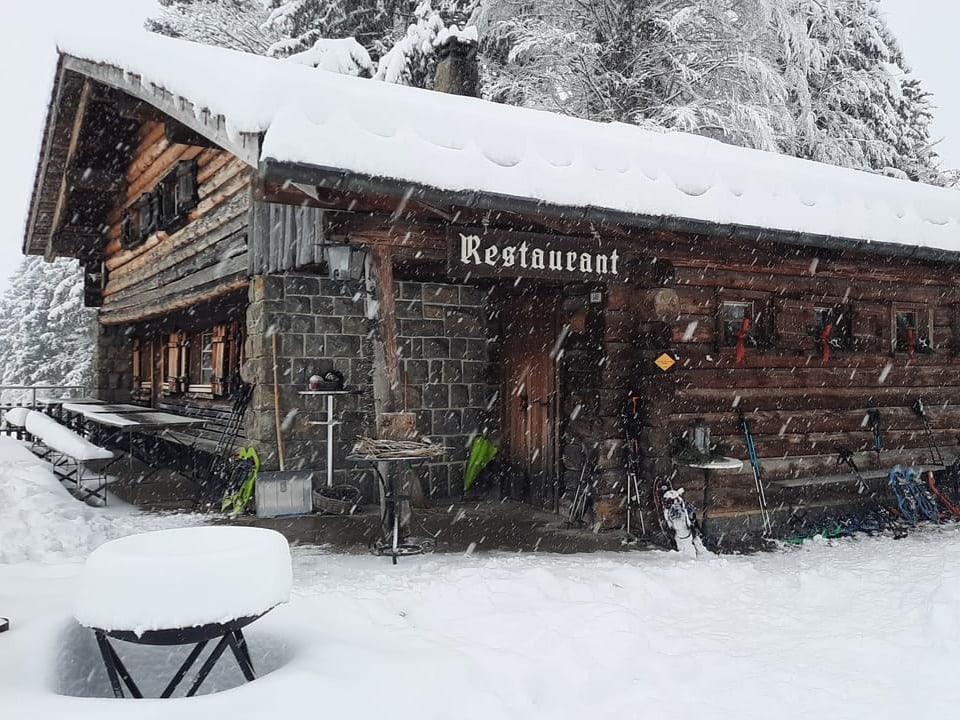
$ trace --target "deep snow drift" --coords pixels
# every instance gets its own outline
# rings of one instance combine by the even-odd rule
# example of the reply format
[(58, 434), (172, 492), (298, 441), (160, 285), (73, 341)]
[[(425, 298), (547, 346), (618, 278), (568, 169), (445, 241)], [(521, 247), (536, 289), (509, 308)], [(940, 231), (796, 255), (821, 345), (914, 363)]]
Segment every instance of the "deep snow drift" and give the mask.
[[(108, 532), (138, 532), (178, 518), (158, 518), (76, 506), (78, 519), (61, 509), (33, 516), (31, 532), (17, 558), (0, 565), (0, 614), (12, 617), (12, 631), (0, 635), (0, 717), (7, 719), (268, 718), (314, 714), (336, 718), (671, 718), (900, 718), (952, 713), (958, 695), (949, 671), (960, 662), (960, 526), (929, 527), (897, 542), (888, 537), (815, 542), (769, 554), (688, 559), (666, 552), (581, 555), (429, 555), (402, 559), (396, 568), (385, 558), (333, 554), (310, 547), (294, 548), (294, 586), (291, 600), (251, 625), (247, 634), (260, 679), (243, 685), (229, 657), (208, 689), (233, 688), (191, 699), (133, 701), (105, 698), (110, 689), (89, 637), (70, 617), (82, 565), (77, 553), (63, 553), (49, 538), (77, 536), (76, 524), (97, 524), (99, 515), (113, 513)], [(177, 658), (140, 655), (130, 650), (132, 672), (171, 674)], [(28, 470), (35, 481), (43, 469), (10, 462), (8, 444), (2, 444), (0, 478)], [(8, 538), (11, 514), (4, 509), (0, 525)], [(97, 543), (88, 534), (82, 542), (86, 552)]]

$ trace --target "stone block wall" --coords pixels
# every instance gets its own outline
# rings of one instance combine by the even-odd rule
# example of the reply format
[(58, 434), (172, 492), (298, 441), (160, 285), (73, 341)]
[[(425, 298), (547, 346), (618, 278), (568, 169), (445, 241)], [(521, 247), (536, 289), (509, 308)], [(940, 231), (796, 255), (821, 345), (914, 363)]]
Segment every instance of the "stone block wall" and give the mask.
[(436, 496), (457, 496), (462, 492), (463, 468), (473, 436), (492, 432), (499, 419), (498, 408), (487, 409), (495, 392), (485, 312), (488, 292), (473, 287), (433, 283), (399, 282), (397, 286), (396, 310), (399, 324), (399, 352), (401, 359), (402, 394), (406, 409), (417, 414), (419, 432), (450, 448), (442, 461), (429, 464), (429, 492)]
[(93, 395), (108, 402), (129, 402), (133, 385), (132, 342), (131, 336), (120, 326), (104, 326), (97, 323), (91, 370), (91, 390)]
[[(347, 388), (359, 390), (358, 394), (337, 397), (336, 411), (343, 424), (334, 428), (335, 483), (359, 484), (369, 500), (376, 494), (370, 477), (345, 459), (357, 435), (373, 435), (375, 419), (372, 385), (375, 321), (366, 319), (364, 295), (356, 283), (337, 281), (306, 274), (258, 276), (250, 284), (244, 378), (256, 384), (246, 423), (247, 439), (260, 450), (264, 469), (278, 468), (274, 407), (272, 343), (276, 334), (279, 396), (286, 468), (316, 468), (316, 483), (325, 482), (326, 428), (311, 423), (325, 419), (325, 398), (301, 395), (311, 375), (335, 369), (344, 374)], [(406, 409), (417, 414), (419, 432), (451, 449), (441, 461), (421, 467), (432, 495), (444, 497), (459, 494), (468, 444), (475, 433), (487, 431), (492, 421), (486, 408), (491, 397), (488, 346), (483, 314), (486, 292), (471, 287), (431, 283), (397, 282), (396, 294), (401, 372)]]

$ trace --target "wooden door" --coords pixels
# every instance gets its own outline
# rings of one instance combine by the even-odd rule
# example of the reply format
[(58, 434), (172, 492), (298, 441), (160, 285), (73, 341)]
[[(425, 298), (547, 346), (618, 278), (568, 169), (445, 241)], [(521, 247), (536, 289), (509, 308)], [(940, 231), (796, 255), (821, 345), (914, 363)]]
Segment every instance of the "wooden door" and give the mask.
[(513, 466), (524, 471), (529, 481), (529, 501), (536, 505), (547, 508), (553, 504), (557, 466), (556, 457), (556, 413), (558, 405), (555, 389), (555, 369), (554, 346), (556, 338), (556, 306), (553, 298), (536, 296), (506, 299), (503, 306), (504, 387), (503, 391), (507, 457)]

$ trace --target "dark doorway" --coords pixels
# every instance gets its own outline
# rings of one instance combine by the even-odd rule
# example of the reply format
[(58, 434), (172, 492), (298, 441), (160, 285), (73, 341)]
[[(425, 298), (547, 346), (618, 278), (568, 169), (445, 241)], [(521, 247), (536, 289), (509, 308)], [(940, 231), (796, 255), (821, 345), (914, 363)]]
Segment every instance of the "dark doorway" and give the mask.
[(503, 351), (503, 398), (506, 457), (513, 467), (525, 473), (529, 483), (528, 501), (539, 507), (553, 507), (557, 473), (557, 407), (555, 348), (556, 338), (556, 297), (549, 294), (503, 297), (501, 304)]

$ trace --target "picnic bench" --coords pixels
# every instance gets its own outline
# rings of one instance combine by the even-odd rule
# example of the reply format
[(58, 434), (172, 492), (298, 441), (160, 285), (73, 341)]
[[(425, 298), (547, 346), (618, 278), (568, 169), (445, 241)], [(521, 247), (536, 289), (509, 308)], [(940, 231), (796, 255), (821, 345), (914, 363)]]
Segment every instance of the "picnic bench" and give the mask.
[(34, 453), (51, 463), (55, 475), (76, 495), (83, 501), (94, 499), (106, 504), (106, 465), (114, 459), (114, 453), (88, 440), (44, 413), (16, 406), (7, 411), (4, 416), (7, 424), (24, 429), (32, 441), (31, 448)]

